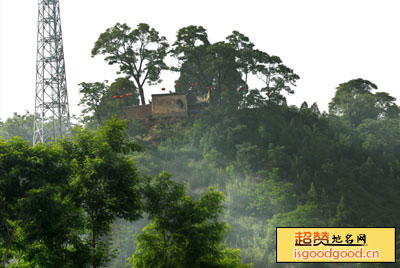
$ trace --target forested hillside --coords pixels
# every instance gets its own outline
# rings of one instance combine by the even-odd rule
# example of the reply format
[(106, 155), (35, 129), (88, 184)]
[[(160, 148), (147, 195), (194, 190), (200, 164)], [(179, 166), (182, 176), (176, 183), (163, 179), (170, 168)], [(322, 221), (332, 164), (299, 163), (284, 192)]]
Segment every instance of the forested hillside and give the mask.
[(275, 265), (275, 226), (398, 226), (400, 218), (398, 208), (400, 204), (399, 191), (399, 153), (396, 149), (400, 136), (398, 119), (383, 118), (379, 119), (366, 119), (356, 127), (341, 117), (325, 114), (320, 114), (316, 106), (309, 108), (305, 104), (300, 108), (267, 104), (263, 107), (239, 110), (225, 113), (215, 109), (209, 109), (199, 118), (169, 125), (157, 125), (157, 142), (144, 142), (147, 151), (134, 155), (135, 161), (144, 173), (154, 175), (164, 170), (172, 173), (177, 181), (186, 183), (190, 194), (195, 197), (199, 196), (211, 185), (224, 192), (226, 197), (225, 205), (227, 209), (224, 218), (233, 229), (226, 238), (227, 245), (242, 250), (243, 261), (255, 263), (255, 267), (269, 267)]
[[(80, 84), (82, 114), (70, 137), (44, 144), (31, 145), (33, 115), (15, 115), (0, 124), (0, 195), (2, 224), (0, 230), (0, 255), (3, 267), (169, 267), (187, 268), (208, 267), (329, 267), (329, 264), (276, 264), (275, 227), (280, 226), (351, 227), (400, 226), (400, 109), (393, 98), (368, 80), (357, 78), (338, 85), (329, 105), (329, 111), (320, 113), (317, 103), (310, 105), (304, 102), (300, 107), (288, 106), (285, 95), (294, 93), (294, 86), (299, 77), (277, 57), (257, 49), (245, 35), (235, 31), (222, 42), (209, 42), (206, 30), (200, 26), (190, 26), (180, 29), (171, 50), (165, 38), (145, 23), (132, 30), (126, 24), (117, 24), (100, 35), (92, 51), (92, 56), (103, 55), (109, 64), (117, 64), (124, 75), (109, 85), (107, 81)], [(159, 83), (161, 70), (168, 69), (164, 61), (167, 54), (176, 58), (180, 64), (168, 68), (180, 73), (174, 89), (186, 94), (189, 102), (199, 97), (209, 96), (209, 102), (202, 112), (184, 119), (175, 118), (128, 121), (121, 121), (123, 106), (145, 104), (144, 92), (146, 83)], [(262, 88), (250, 88), (247, 81), (250, 76), (259, 77), (264, 83)], [(398, 266), (394, 264), (349, 264), (349, 266), (372, 267)], [(132, 98), (117, 98), (121, 93)], [(151, 49), (145, 46), (153, 42)]]

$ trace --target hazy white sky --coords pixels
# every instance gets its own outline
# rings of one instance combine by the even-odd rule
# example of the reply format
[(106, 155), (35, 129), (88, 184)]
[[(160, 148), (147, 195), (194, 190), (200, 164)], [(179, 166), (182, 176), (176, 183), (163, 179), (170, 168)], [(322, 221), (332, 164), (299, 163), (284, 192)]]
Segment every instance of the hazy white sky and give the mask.
[[(235, 29), (247, 35), (257, 48), (278, 56), (301, 77), (295, 89), (295, 94), (288, 97), (289, 104), (299, 105), (305, 100), (310, 104), (316, 101), (322, 110), (326, 110), (338, 84), (356, 78), (368, 79), (378, 85), (379, 90), (388, 92), (400, 100), (400, 94), (398, 80), (400, 68), (400, 37), (399, 33), (400, 19), (400, 0), (331, 0), (249, 0), (245, 1), (227, 0), (209, 0), (195, 1), (171, 0), (167, 1), (155, 0), (140, 1), (132, 0), (60, 0), (69, 99), (71, 114), (79, 114), (79, 93), (78, 82), (111, 81), (116, 77), (116, 67), (107, 65), (101, 57), (91, 58), (91, 50), (100, 33), (119, 22), (126, 23), (133, 28), (140, 22), (148, 23), (166, 37), (170, 43), (174, 43), (176, 32), (179, 28), (190, 25), (201, 25), (207, 29), (210, 41), (214, 42), (222, 40)], [(34, 105), (37, 17), (38, 0), (0, 0), (0, 118), (4, 120), (14, 112), (23, 113), (26, 109), (33, 113)], [(159, 93), (161, 88), (173, 89), (173, 82), (177, 76), (165, 71), (162, 75), (164, 80), (162, 84), (146, 91), (150, 94)]]

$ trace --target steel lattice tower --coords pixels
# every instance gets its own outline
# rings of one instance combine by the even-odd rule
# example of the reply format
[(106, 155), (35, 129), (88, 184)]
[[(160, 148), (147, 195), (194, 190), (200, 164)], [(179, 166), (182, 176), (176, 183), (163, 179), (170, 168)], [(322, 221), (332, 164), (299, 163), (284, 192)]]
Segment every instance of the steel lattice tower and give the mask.
[(35, 115), (33, 139), (33, 144), (49, 141), (52, 137), (59, 138), (63, 135), (69, 132), (70, 124), (69, 106), (68, 102), (64, 55), (61, 25), (59, 0), (39, 0), (38, 19), (37, 48), (36, 75)]

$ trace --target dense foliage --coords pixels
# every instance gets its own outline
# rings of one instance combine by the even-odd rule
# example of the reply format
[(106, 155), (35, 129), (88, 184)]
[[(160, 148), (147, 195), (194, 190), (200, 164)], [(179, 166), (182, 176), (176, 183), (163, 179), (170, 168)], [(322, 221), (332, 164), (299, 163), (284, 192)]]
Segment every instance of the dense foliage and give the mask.
[(135, 160), (143, 171), (155, 175), (161, 170), (167, 170), (176, 175), (178, 181), (186, 181), (190, 195), (195, 196), (201, 195), (208, 185), (212, 185), (226, 194), (226, 221), (232, 226), (232, 230), (226, 241), (229, 246), (242, 249), (243, 262), (253, 262), (257, 268), (275, 266), (275, 226), (398, 226), (400, 220), (399, 175), (400, 171), (398, 145), (400, 141), (399, 121), (391, 118), (369, 119), (363, 120), (359, 126), (354, 127), (341, 117), (316, 113), (317, 109), (292, 107), (280, 106), (271, 103), (265, 107), (232, 111), (228, 113), (215, 109), (206, 110), (199, 120), (189, 120), (176, 126), (178, 130), (173, 138), (169, 136), (162, 137), (159, 145), (149, 144), (146, 153), (136, 154)]
[[(129, 154), (143, 149), (126, 136), (126, 123), (114, 117), (101, 128), (96, 130), (76, 128), (72, 136), (52, 143), (31, 145), (20, 137), (15, 137), (8, 140), (0, 139), (0, 196), (1, 220), (0, 239), (2, 266), (23, 267), (105, 267), (115, 253), (111, 246), (111, 229), (113, 222), (120, 218), (129, 221), (139, 220), (145, 211), (153, 221), (147, 230), (159, 231), (173, 233), (176, 226), (167, 226), (178, 212), (182, 215), (174, 221), (179, 222), (186, 231), (180, 234), (188, 236), (188, 245), (179, 239), (167, 242), (171, 248), (181, 247), (180, 252), (190, 267), (200, 267), (204, 264), (212, 264), (218, 267), (245, 267), (240, 264), (239, 251), (233, 251), (221, 243), (227, 226), (219, 220), (223, 210), (222, 204), (223, 194), (212, 190), (203, 196), (200, 203), (195, 202), (187, 195), (183, 186), (172, 181), (169, 176), (161, 175), (153, 182), (152, 178), (140, 174)], [(158, 249), (142, 242), (132, 262), (136, 267), (137, 263), (154, 263), (159, 258)], [(183, 220), (194, 214), (200, 217), (191, 224), (199, 230), (194, 234), (191, 227)], [(181, 257), (174, 254), (168, 262), (171, 267), (178, 267), (173, 264), (180, 263)], [(202, 244), (196, 244), (198, 236), (203, 237)], [(139, 251), (147, 252), (145, 256), (140, 256)], [(193, 212), (186, 211), (191, 205)], [(160, 259), (160, 267), (165, 267)]]
[[(292, 87), (299, 77), (277, 57), (256, 49), (246, 36), (235, 31), (222, 42), (209, 42), (206, 30), (200, 26), (190, 26), (180, 29), (169, 53), (178, 60), (178, 65), (170, 68), (180, 74), (175, 87), (177, 91), (186, 93), (190, 102), (211, 92), (210, 105), (198, 116), (192, 116), (187, 119), (167, 119), (151, 121), (122, 122), (112, 115), (123, 116), (122, 106), (144, 103), (144, 82), (158, 83), (161, 71), (167, 68), (164, 62), (169, 45), (164, 38), (146, 24), (140, 24), (133, 31), (126, 24), (118, 24), (100, 35), (92, 52), (93, 56), (101, 53), (109, 64), (117, 64), (127, 77), (119, 78), (109, 86), (107, 82), (81, 83), (84, 127), (76, 128), (71, 137), (45, 144), (29, 145), (33, 117), (28, 114), (21, 116), (16, 114), (1, 124), (0, 133), (5, 139), (0, 139), (0, 204), (2, 224), (0, 228), (0, 255), (3, 267), (127, 267), (240, 267), (311, 266), (307, 264), (276, 264), (275, 226), (337, 226), (341, 227), (374, 226), (400, 227), (400, 110), (393, 97), (384, 92), (373, 92), (378, 87), (370, 81), (359, 78), (340, 84), (329, 105), (329, 113), (320, 113), (317, 104), (288, 107), (283, 93), (294, 94)], [(249, 89), (247, 82), (250, 75), (261, 78), (264, 83), (262, 88)], [(113, 99), (117, 94), (131, 94), (132, 98)], [(374, 264), (370, 267), (395, 266), (399, 264)], [(326, 263), (317, 267), (329, 267)]]

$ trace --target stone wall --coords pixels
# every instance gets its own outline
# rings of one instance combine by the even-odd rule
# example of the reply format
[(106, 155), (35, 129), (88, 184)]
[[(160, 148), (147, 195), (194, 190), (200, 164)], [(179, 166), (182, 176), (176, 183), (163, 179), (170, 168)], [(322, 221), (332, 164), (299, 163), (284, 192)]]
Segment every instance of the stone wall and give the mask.
[(144, 106), (134, 106), (124, 107), (123, 111), (124, 111), (126, 118), (133, 121), (138, 119), (145, 120), (160, 118), (179, 117), (184, 118), (188, 117), (188, 106), (187, 102), (186, 95), (181, 93), (171, 93), (169, 94), (156, 94), (152, 95), (152, 103)]
[(150, 104), (142, 106), (132, 106), (124, 107), (123, 110), (125, 114), (126, 118), (133, 121), (139, 119), (143, 120), (147, 120), (151, 118), (152, 112), (152, 105)]
[(186, 94), (172, 93), (170, 94), (162, 94), (152, 95), (152, 118), (173, 117), (187, 117), (188, 115), (187, 103)]

